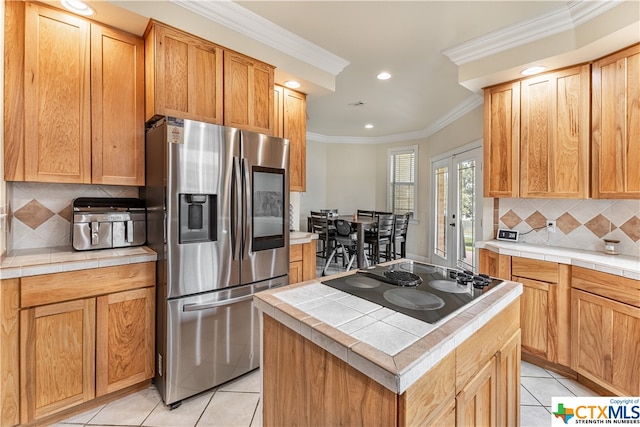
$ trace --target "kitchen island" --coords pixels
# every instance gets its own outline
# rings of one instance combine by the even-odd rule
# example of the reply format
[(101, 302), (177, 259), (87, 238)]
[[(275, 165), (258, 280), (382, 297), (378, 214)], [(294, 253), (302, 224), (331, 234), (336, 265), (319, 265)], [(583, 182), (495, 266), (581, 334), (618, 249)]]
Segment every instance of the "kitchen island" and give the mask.
[[(517, 425), (519, 417), (520, 337), (519, 301), (523, 286), (515, 282), (503, 282), (437, 323), (429, 324), (322, 284), (320, 278), (298, 284), (259, 293), (254, 298), (255, 306), (261, 310), (263, 322), (263, 356), (261, 366), (263, 378), (263, 425), (399, 425)], [(331, 279), (351, 272), (324, 278)]]

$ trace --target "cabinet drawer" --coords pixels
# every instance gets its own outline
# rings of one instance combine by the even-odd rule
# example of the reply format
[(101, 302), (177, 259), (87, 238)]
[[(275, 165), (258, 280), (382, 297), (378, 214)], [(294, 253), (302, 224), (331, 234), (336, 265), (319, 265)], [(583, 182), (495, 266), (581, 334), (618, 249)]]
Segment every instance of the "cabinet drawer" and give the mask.
[(579, 289), (620, 302), (632, 305), (636, 307), (640, 307), (640, 281), (615, 275), (578, 267), (572, 267), (572, 273), (571, 284), (572, 288)]
[(299, 244), (295, 244), (297, 245), (291, 245), (290, 248), (290, 262), (298, 261), (302, 261), (303, 259), (303, 245)]
[(512, 276), (516, 276), (552, 283), (558, 283), (558, 279), (559, 275), (558, 270), (558, 264), (552, 262), (516, 257), (512, 257)]
[(155, 284), (155, 262), (147, 262), (100, 268), (25, 277), (21, 279), (20, 299), (22, 308), (54, 303), (144, 287)]

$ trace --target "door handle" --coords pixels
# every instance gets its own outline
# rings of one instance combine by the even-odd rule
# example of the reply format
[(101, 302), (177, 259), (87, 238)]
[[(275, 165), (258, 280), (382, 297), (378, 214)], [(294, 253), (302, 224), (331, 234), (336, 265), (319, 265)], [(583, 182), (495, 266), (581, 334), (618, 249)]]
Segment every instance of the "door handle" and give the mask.
[(450, 226), (455, 227), (456, 226), (455, 222), (453, 222), (449, 224)]
[(198, 311), (215, 308), (245, 301), (253, 299), (253, 294), (247, 295), (235, 298), (221, 300), (209, 303), (199, 304), (185, 304), (183, 307), (183, 312), (187, 312)]

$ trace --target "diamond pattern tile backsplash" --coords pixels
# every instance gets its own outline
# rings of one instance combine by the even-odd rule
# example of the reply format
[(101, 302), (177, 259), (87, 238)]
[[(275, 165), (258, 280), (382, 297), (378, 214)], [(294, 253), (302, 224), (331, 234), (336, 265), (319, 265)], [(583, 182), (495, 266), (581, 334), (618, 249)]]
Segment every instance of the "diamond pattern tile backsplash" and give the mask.
[(7, 182), (8, 201), (10, 205), (11, 219), (7, 243), (8, 251), (22, 249), (58, 247), (71, 245), (72, 200), (79, 197), (139, 197), (138, 187), (95, 185), (27, 183), (21, 182)]
[[(640, 257), (640, 200), (602, 200), (590, 199), (580, 200), (558, 199), (504, 199), (495, 199), (498, 211), (496, 228), (508, 228), (520, 231), (520, 240), (527, 243), (587, 250), (600, 252), (604, 250), (604, 239), (619, 240), (619, 253), (626, 255)], [(557, 231), (550, 234), (545, 228), (547, 220), (555, 220)]]

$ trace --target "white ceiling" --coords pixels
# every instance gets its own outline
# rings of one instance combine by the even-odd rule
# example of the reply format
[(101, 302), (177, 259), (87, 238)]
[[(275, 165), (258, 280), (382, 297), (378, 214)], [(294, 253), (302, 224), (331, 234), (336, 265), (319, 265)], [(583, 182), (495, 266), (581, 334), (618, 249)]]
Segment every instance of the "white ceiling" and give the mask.
[[(308, 132), (329, 136), (378, 137), (419, 131), (426, 128), (474, 94), (459, 84), (457, 66), (443, 54), (442, 50), (521, 20), (536, 16), (565, 4), (565, 2), (537, 1), (525, 2), (389, 1), (310, 1), (288, 2), (260, 1), (240, 1), (239, 4), (278, 25), (349, 61), (349, 65), (336, 77), (335, 92), (317, 97), (308, 97)], [(392, 78), (386, 81), (378, 81), (375, 76), (382, 70), (392, 73)], [(371, 130), (363, 127), (368, 123), (375, 125)], [(361, 106), (350, 105), (362, 102)]]
[[(308, 94), (307, 131), (319, 140), (333, 141), (376, 142), (405, 139), (407, 135), (423, 136), (460, 114), (481, 104), (481, 86), (518, 78), (517, 72), (533, 58), (544, 58), (554, 68), (592, 59), (640, 40), (640, 0), (576, 1), (327, 1), (251, 1), (157, 0), (149, 1), (111, 0), (90, 2), (99, 10), (108, 4), (116, 8), (98, 14), (115, 16), (102, 21), (137, 34), (142, 34), (147, 18), (153, 18), (275, 65), (277, 83), (289, 77), (299, 77), (304, 84), (299, 90)], [(626, 27), (626, 37), (615, 34), (612, 43), (599, 46), (600, 51), (585, 49), (609, 34), (609, 28)], [(609, 13), (608, 19), (621, 22), (598, 22), (599, 27), (589, 28), (584, 23), (622, 3), (628, 8), (618, 7), (619, 14)], [(376, 75), (382, 70), (392, 73), (392, 79), (385, 81), (376, 80)], [(371, 130), (363, 127), (368, 123), (375, 125)], [(581, 32), (576, 28), (580, 25), (586, 28)]]

